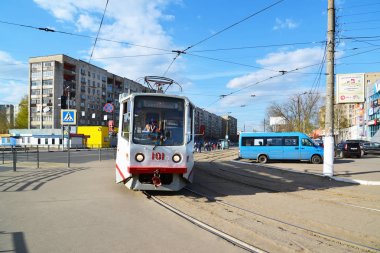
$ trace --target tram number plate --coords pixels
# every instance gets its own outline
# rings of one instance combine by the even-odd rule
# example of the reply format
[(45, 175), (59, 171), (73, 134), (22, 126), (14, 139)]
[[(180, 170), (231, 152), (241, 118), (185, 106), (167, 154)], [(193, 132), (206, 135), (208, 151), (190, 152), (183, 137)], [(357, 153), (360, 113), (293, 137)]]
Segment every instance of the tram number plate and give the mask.
[(163, 153), (157, 152), (152, 152), (152, 160), (165, 160), (165, 154), (162, 152)]

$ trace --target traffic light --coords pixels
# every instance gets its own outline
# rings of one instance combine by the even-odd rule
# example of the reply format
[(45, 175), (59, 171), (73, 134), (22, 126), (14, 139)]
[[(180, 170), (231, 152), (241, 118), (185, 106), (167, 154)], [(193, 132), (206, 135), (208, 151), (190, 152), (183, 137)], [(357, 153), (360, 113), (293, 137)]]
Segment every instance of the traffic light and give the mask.
[(67, 97), (65, 96), (61, 96), (61, 102), (60, 106), (61, 104), (61, 109), (67, 109)]

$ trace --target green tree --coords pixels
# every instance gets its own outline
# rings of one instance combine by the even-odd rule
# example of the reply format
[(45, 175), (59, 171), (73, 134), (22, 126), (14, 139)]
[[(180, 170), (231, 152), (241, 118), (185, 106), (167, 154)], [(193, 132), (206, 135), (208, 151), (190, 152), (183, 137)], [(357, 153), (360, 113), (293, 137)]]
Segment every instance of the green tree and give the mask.
[(19, 104), (19, 111), (16, 117), (15, 122), (15, 128), (20, 129), (24, 129), (28, 128), (28, 117), (29, 119), (28, 110), (28, 97), (26, 94), (21, 100), (21, 101)]

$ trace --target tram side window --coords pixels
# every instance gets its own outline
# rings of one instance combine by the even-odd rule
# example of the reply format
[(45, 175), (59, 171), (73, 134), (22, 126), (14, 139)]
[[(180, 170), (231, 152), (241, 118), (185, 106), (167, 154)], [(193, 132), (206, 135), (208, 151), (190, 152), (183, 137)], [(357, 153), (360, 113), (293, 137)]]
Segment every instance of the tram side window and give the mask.
[(193, 138), (193, 111), (194, 109), (192, 105), (190, 105), (189, 110), (189, 116), (187, 120), (187, 129), (188, 133), (187, 138), (187, 143), (191, 142)]
[(128, 101), (124, 103), (123, 117), (122, 122), (122, 135), (125, 139), (129, 140), (130, 128), (130, 102), (128, 99)]

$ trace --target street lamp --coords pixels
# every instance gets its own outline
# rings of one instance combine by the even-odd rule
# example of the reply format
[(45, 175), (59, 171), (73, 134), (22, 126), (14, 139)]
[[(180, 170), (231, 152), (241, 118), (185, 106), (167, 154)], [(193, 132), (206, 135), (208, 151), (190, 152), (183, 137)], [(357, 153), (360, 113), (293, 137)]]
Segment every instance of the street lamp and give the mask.
[(228, 142), (229, 130), (229, 116), (231, 113), (232, 112), (227, 112), (227, 116), (226, 131), (226, 136), (225, 137)]

